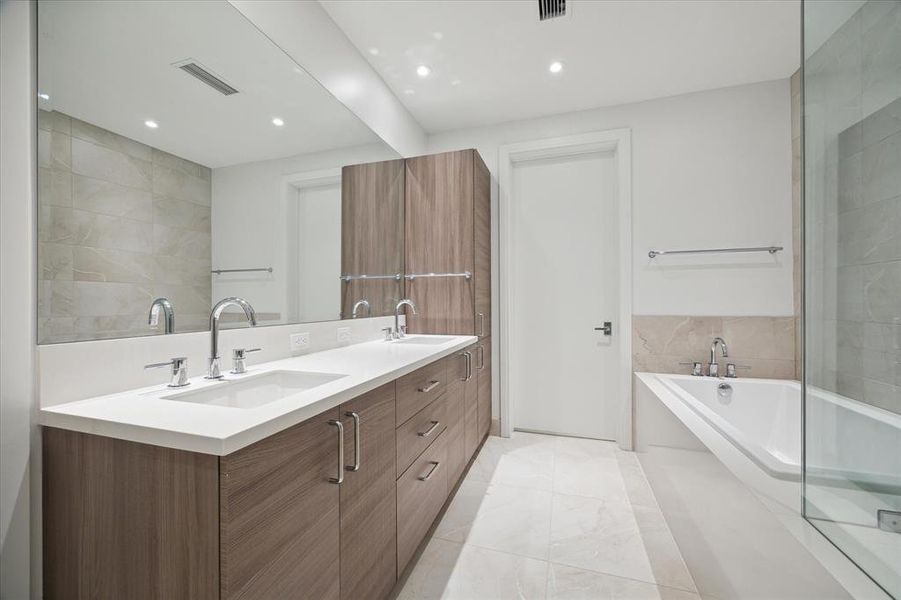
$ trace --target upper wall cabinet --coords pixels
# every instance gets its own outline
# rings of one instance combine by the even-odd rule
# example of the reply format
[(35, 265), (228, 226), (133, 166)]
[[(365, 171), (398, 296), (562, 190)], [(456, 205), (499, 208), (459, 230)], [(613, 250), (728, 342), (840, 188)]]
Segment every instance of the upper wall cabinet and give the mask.
[[(394, 300), (403, 296), (402, 283), (394, 279), (364, 290), (346, 284), (343, 275), (403, 273), (403, 162), (382, 140), (226, 0), (97, 2), (90, 0), (39, 0), (37, 65), (39, 249), (39, 343), (164, 334), (169, 323), (176, 333), (206, 330), (212, 305), (226, 296), (243, 296), (255, 309), (260, 326), (350, 318), (354, 302), (368, 298), (370, 308), (360, 307), (359, 316), (393, 314)], [(153, 300), (165, 297), (162, 311), (174, 310), (174, 321), (161, 314), (148, 320)], [(222, 327), (245, 326), (243, 315), (225, 314)], [(375, 162), (343, 172), (342, 166)]]
[(405, 202), (405, 258), (407, 294), (416, 304), (418, 315), (407, 314), (409, 332), (489, 336), (491, 331), (490, 296), (491, 261), (490, 248), (490, 176), (487, 168), (476, 150), (471, 149), (406, 159)]

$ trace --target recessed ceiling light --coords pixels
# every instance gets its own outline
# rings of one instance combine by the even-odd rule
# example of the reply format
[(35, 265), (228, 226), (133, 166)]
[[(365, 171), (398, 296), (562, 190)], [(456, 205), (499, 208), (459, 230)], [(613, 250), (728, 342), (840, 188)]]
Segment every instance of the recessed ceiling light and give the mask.
[(276, 117), (272, 119), (272, 124), (278, 127), (280, 127), (284, 125), (284, 120), (278, 117)]
[(459, 79), (455, 79), (450, 82), (452, 86), (458, 86), (463, 82)]
[(46, 101), (50, 99), (50, 97), (48, 94), (44, 93), (38, 93), (38, 97), (41, 99)]
[(424, 65), (419, 65), (416, 70), (417, 75), (422, 78), (428, 77), (431, 72), (431, 70), (428, 66)]
[(406, 89), (402, 92), (407, 95), (414, 95), (416, 90), (409, 88)]
[(155, 129), (159, 127), (159, 125), (156, 121), (152, 120), (145, 120), (145, 123), (144, 121), (145, 126), (151, 129)]
[(432, 34), (435, 40), (439, 40), (439, 41), (443, 39), (443, 33), (439, 31), (437, 31)]
[(563, 68), (563, 64), (559, 61), (555, 61), (550, 64), (549, 69), (550, 72), (555, 74), (561, 72)]
[(373, 48), (369, 48), (368, 53), (374, 56), (380, 55), (379, 54), (380, 52), (378, 48), (372, 47)]

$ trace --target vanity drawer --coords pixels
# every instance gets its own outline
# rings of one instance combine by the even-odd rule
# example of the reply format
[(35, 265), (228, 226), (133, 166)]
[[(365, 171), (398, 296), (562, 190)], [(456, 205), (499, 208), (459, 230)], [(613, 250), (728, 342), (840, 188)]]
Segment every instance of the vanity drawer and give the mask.
[(441, 434), (411, 466), (397, 482), (397, 568), (399, 577), (407, 565), (441, 509), (446, 499), (448, 491), (446, 461), (445, 435)]
[(397, 380), (396, 423), (399, 426), (417, 413), (426, 406), (442, 395), (446, 387), (446, 359), (442, 359), (419, 369), (402, 377)]
[(396, 474), (399, 478), (414, 461), (447, 427), (447, 414), (446, 395), (431, 403), (401, 425), (396, 432)]

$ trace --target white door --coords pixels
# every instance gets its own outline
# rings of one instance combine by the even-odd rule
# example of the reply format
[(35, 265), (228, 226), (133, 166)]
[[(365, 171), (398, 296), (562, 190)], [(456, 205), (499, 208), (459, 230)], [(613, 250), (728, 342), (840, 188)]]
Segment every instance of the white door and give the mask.
[[(514, 166), (510, 215), (512, 234), (512, 303), (509, 369), (513, 424), (514, 429), (615, 440), (620, 416), (616, 397), (619, 360), (619, 339), (632, 333), (620, 330), (617, 322), (619, 289), (617, 208), (616, 191), (616, 159), (612, 153), (599, 153), (517, 162)], [(612, 322), (612, 336), (600, 331), (606, 321)]]

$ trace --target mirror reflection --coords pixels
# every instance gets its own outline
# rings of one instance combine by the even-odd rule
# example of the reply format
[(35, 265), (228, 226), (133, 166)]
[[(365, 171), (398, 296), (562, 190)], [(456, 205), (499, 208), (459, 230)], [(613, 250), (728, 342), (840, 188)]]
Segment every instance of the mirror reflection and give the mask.
[[(38, 59), (39, 341), (45, 343), (207, 330), (211, 307), (222, 298), (239, 295), (253, 305), (260, 326), (391, 314), (403, 290), (403, 164), (398, 155), (227, 2), (96, 2), (75, 0), (38, 2)], [(229, 311), (222, 314), (222, 327), (245, 326), (244, 313)]]

